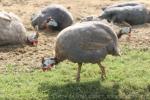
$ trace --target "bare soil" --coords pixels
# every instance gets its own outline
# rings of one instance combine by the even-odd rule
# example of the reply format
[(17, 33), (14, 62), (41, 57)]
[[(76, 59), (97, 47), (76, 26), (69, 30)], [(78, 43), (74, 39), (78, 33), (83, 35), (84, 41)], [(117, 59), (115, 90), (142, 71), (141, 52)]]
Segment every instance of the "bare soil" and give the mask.
[[(80, 20), (83, 16), (84, 17), (91, 15), (100, 15), (101, 10), (100, 9), (101, 7), (115, 3), (124, 2), (128, 2), (128, 0), (0, 0), (0, 9), (5, 11), (12, 12), (19, 16), (22, 20), (26, 28), (29, 32), (34, 31), (34, 30), (31, 25), (30, 18), (33, 13), (48, 5), (53, 3), (57, 3), (62, 5), (68, 8), (69, 10), (73, 15), (76, 22)], [(32, 47), (27, 45), (23, 46), (10, 46), (0, 47), (0, 72), (7, 71), (9, 70), (7, 69), (13, 65), (16, 69), (20, 70), (31, 71), (35, 68), (39, 68), (41, 63), (41, 58), (45, 56), (51, 56), (53, 55), (54, 47), (55, 40), (58, 33), (59, 32), (50, 32), (44, 33), (46, 32), (41, 32), (40, 34), (39, 41), (39, 45), (36, 47)], [(120, 45), (126, 44), (131, 46), (135, 48), (144, 48), (149, 49), (150, 45), (150, 24), (145, 23), (147, 24), (135, 26), (133, 28), (131, 40), (129, 43), (126, 39), (126, 36), (124, 36), (118, 41), (120, 41)], [(141, 2), (145, 3), (148, 8), (150, 5), (150, 1), (146, 0), (133, 0), (131, 1)]]

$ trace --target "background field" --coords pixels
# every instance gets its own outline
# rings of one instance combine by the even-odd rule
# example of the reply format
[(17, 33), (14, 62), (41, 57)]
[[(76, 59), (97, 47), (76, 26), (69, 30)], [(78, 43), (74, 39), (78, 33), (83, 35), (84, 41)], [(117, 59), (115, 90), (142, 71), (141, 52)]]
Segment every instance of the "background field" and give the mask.
[[(97, 65), (88, 64), (84, 64), (82, 68), (81, 75), (81, 81), (78, 85), (75, 81), (75, 79), (77, 64), (66, 61), (60, 64), (50, 72), (43, 73), (40, 68), (41, 62), (41, 58), (45, 56), (49, 56), (53, 55), (54, 43), (58, 32), (47, 34), (49, 33), (40, 33), (39, 44), (37, 47), (33, 47), (27, 46), (23, 47), (19, 46), (12, 46), (0, 47), (0, 100), (58, 100), (75, 100), (79, 99), (86, 100), (86, 99), (93, 100), (119, 100), (117, 99), (126, 100), (150, 100), (150, 50), (150, 24), (141, 25), (135, 26), (133, 28), (131, 41), (129, 43), (126, 39), (126, 36), (120, 39), (120, 48), (122, 52), (122, 57), (116, 57), (108, 56), (103, 63), (106, 67), (107, 74), (107, 78), (105, 81), (101, 81), (99, 73), (100, 71)], [(100, 8), (107, 5), (120, 2), (127, 2), (132, 1), (141, 2), (145, 3), (148, 8), (150, 5), (150, 0), (0, 0), (0, 10), (10, 11), (18, 15), (22, 20), (25, 26), (29, 32), (34, 31), (30, 23), (30, 18), (32, 14), (47, 5), (53, 3), (57, 3), (61, 4), (70, 9), (69, 10), (73, 15), (76, 22), (80, 20), (83, 17), (91, 15), (99, 15), (101, 11)]]

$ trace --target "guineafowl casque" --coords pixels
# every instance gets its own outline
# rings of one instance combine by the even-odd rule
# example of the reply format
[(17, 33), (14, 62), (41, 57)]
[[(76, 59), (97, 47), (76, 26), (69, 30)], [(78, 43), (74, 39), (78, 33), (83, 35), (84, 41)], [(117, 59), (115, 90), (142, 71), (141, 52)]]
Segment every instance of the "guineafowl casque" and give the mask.
[(73, 19), (72, 15), (66, 8), (61, 5), (57, 4), (52, 4), (44, 8), (40, 11), (32, 15), (31, 19), (32, 25), (34, 28), (37, 24), (39, 28), (39, 30), (49, 29), (50, 30), (57, 30), (59, 31), (73, 24)]
[(37, 45), (38, 39), (38, 32), (35, 32), (31, 34), (27, 34), (27, 32), (19, 17), (16, 15), (12, 13), (8, 13), (8, 12), (3, 11), (1, 12), (0, 13), (0, 24), (1, 22), (0, 27), (0, 44), (1, 46), (4, 45), (22, 44), (26, 44)]
[(101, 77), (103, 80), (106, 76), (105, 71), (105, 67), (101, 64), (101, 60), (102, 62), (108, 53), (109, 54), (116, 56), (120, 55), (119, 49), (118, 46), (118, 39), (116, 35), (110, 27), (100, 22), (96, 21), (92, 21), (88, 22), (78, 23), (77, 24), (70, 26), (61, 31), (57, 37), (55, 47), (55, 56), (53, 57), (47, 58), (43, 58), (42, 61), (42, 67), (43, 71), (45, 71), (52, 68), (53, 66), (67, 59), (75, 63), (78, 63), (78, 70), (76, 80), (77, 82), (80, 81), (80, 74), (82, 63), (97, 63), (101, 69), (102, 72)]

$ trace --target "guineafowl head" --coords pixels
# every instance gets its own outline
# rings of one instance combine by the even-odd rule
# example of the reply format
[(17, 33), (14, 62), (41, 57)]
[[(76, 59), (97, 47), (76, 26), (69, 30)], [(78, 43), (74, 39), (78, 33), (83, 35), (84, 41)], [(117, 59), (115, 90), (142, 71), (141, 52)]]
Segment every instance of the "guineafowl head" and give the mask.
[(32, 45), (35, 46), (38, 44), (38, 40), (39, 34), (38, 29), (39, 31), (37, 24), (35, 27), (35, 31), (37, 31), (27, 36), (27, 43)]
[(108, 20), (106, 21), (110, 23), (112, 20), (112, 15), (110, 13), (106, 12), (101, 12), (103, 13), (99, 16), (97, 17), (102, 20), (102, 19), (106, 19)]
[(39, 34), (38, 32), (35, 32), (31, 34), (32, 35), (27, 36), (27, 43), (32, 44), (30, 45), (36, 46), (38, 44), (38, 40)]
[(49, 17), (44, 21), (43, 25), (46, 29), (50, 29), (50, 30), (54, 28), (57, 28), (58, 26), (58, 22), (57, 24), (56, 20), (51, 17)]
[(131, 27), (125, 27), (121, 28), (118, 34), (117, 33), (118, 38), (121, 38), (122, 35), (129, 35), (131, 32)]
[(125, 34), (127, 34), (131, 32), (131, 27), (124, 27), (120, 29), (120, 33)]
[(49, 58), (42, 58), (42, 70), (44, 71), (51, 70), (52, 67), (57, 64), (57, 59), (55, 57), (51, 57)]

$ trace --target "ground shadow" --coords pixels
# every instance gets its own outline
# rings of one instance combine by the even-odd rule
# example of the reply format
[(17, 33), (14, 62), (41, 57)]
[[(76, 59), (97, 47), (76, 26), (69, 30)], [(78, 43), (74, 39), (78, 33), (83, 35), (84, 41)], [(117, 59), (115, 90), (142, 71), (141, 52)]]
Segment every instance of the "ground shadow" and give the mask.
[(89, 81), (91, 82), (74, 83), (67, 83), (69, 84), (58, 86), (60, 85), (51, 85), (48, 83), (41, 83), (39, 89), (38, 87), (39, 92), (42, 92), (48, 94), (48, 100), (117, 100), (121, 99), (119, 97), (118, 88), (119, 90), (119, 85), (117, 84), (115, 84), (111, 87), (105, 87), (101, 85), (100, 81)]
[(5, 52), (3, 53), (7, 52), (14, 51), (19, 48), (24, 48), (26, 46), (24, 45), (3, 45), (1, 46), (0, 47), (0, 52)]

